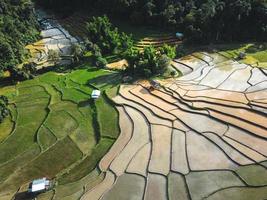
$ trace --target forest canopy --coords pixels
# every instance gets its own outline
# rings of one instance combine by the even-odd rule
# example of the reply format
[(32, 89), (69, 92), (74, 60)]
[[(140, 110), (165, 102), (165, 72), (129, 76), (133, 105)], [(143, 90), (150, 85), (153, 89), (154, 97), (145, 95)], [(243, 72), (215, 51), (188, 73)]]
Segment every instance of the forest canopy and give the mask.
[(267, 0), (49, 0), (45, 1), (41, 0), (35, 0), (42, 5), (51, 8), (67, 13), (73, 11), (73, 8), (80, 9), (93, 9), (113, 15), (127, 17), (133, 24), (151, 25), (163, 27), (174, 30), (183, 31), (191, 41), (199, 41), (203, 42), (212, 41), (233, 41), (256, 40), (267, 40)]
[(1, 0), (0, 3), (0, 72), (9, 68), (14, 68), (17, 64), (21, 63), (27, 52), (25, 52), (25, 45), (34, 41), (39, 37), (38, 24), (35, 16), (33, 10), (33, 3), (29, 0)]

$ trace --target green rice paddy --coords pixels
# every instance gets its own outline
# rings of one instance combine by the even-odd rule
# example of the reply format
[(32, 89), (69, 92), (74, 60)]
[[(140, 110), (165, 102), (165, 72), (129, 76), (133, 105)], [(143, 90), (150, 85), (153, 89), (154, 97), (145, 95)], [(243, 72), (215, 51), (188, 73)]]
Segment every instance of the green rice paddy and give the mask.
[[(120, 79), (119, 74), (91, 67), (85, 69), (76, 70), (70, 73), (62, 74), (51, 72), (41, 75), (32, 80), (19, 83), (14, 86), (4, 87), (0, 89), (0, 93), (8, 96), (10, 104), (10, 114), (0, 126), (0, 197), (13, 196), (18, 188), (36, 178), (47, 177), (56, 181), (58, 185), (54, 191), (58, 196), (59, 199), (78, 199), (82, 193), (81, 188), (88, 187), (88, 182), (92, 181), (92, 185), (103, 179), (103, 175), (97, 170), (97, 164), (102, 157), (109, 149), (119, 134), (118, 115), (112, 101), (105, 92), (116, 90)], [(101, 99), (93, 101), (90, 96), (93, 89), (98, 88), (102, 91)], [(49, 193), (41, 195), (41, 198), (46, 198), (46, 195), (52, 195), (50, 191)]]

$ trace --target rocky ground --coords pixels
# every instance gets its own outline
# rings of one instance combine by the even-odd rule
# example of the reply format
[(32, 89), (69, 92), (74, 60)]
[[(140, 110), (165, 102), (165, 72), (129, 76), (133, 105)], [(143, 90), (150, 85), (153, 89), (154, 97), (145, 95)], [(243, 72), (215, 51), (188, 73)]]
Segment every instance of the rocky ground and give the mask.
[[(39, 69), (41, 68), (55, 65), (55, 62), (62, 65), (71, 63), (72, 56), (71, 55), (71, 49), (72, 45), (78, 42), (77, 38), (70, 35), (68, 31), (63, 28), (58, 22), (53, 15), (48, 14), (42, 10), (38, 10), (36, 11), (38, 19), (42, 29), (41, 34), (42, 39), (35, 43), (31, 44), (26, 47), (30, 52), (32, 56), (31, 62), (32, 61), (37, 63)], [(52, 50), (57, 52), (59, 56), (59, 60), (54, 60), (48, 57), (49, 51)]]
[(267, 198), (267, 100), (267, 70), (254, 68), (248, 65), (229, 60), (217, 53), (211, 54), (200, 52), (175, 61), (174, 66), (183, 72), (183, 77), (161, 81), (162, 87), (158, 90), (150, 91), (148, 82), (140, 82), (134, 85), (122, 85), (118, 96), (114, 98), (120, 115), (120, 124), (121, 132), (120, 136), (109, 152), (100, 162), (99, 167), (105, 173), (105, 179), (93, 189), (86, 192), (83, 196), (83, 200), (99, 199), (110, 200), (120, 199), (135, 200), (140, 199), (163, 200), (168, 199), (172, 200), (187, 199), (197, 200), (202, 199), (219, 200), (223, 199), (250, 200)]

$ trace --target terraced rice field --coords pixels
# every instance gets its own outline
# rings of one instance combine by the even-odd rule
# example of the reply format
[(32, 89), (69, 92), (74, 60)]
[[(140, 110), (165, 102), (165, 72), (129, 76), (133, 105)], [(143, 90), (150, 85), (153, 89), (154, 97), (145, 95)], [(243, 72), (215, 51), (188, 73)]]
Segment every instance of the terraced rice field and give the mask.
[[(11, 115), (0, 126), (0, 200), (15, 198), (18, 199), (27, 199), (22, 197), (27, 189), (28, 183), (35, 178), (46, 177), (55, 179), (57, 185), (54, 190), (41, 195), (38, 199), (73, 199), (77, 199), (86, 191), (93, 187), (104, 178), (104, 175), (96, 166), (99, 161), (107, 152), (119, 134), (118, 114), (107, 94), (112, 93), (117, 87), (118, 74), (96, 69), (94, 68), (76, 70), (67, 74), (59, 74), (51, 72), (45, 74), (28, 81), (22, 82), (16, 85), (0, 89), (0, 93), (9, 96)], [(91, 91), (96, 87), (103, 91), (101, 98), (94, 102), (91, 98)], [(107, 119), (108, 114), (109, 123), (106, 123)]]
[(153, 46), (157, 48), (163, 46), (165, 44), (169, 44), (167, 45), (173, 46), (181, 44), (182, 41), (177, 38), (173, 35), (169, 34), (165, 35), (160, 35), (152, 37), (146, 37), (139, 40), (135, 42), (135, 48), (141, 51), (146, 47), (151, 46)]
[[(40, 69), (44, 67), (49, 67), (54, 66), (56, 62), (62, 65), (66, 64), (70, 64), (72, 59), (72, 55), (71, 48), (73, 44), (78, 43), (78, 40), (74, 37), (70, 35), (68, 31), (63, 28), (53, 17), (49, 15), (45, 12), (41, 10), (37, 10), (38, 19), (39, 23), (43, 25), (42, 29), (41, 34), (42, 39), (39, 41), (34, 43), (27, 46), (26, 47), (29, 51), (31, 55), (30, 61), (34, 62), (38, 65), (37, 68)], [(59, 54), (59, 61), (52, 60), (49, 57), (49, 52), (51, 49)]]
[(243, 44), (236, 46), (238, 45), (229, 45), (227, 49), (227, 45), (225, 45), (224, 50), (220, 51), (221, 54), (227, 57), (235, 59), (238, 58), (238, 57), (241, 52), (245, 52), (246, 53), (246, 57), (240, 61), (243, 62), (243, 63), (251, 65), (255, 67), (267, 69), (267, 53), (266, 44), (264, 43), (260, 44), (256, 44), (250, 43), (252, 44)]
[(119, 121), (121, 132), (120, 136), (109, 151), (102, 159), (99, 164), (99, 168), (105, 175), (102, 181), (82, 196), (82, 200), (100, 199), (111, 200), (123, 199), (180, 200), (197, 200), (201, 199), (218, 200), (226, 199), (237, 200), (267, 199), (267, 93), (267, 70), (256, 68), (230, 60), (218, 54), (209, 54), (201, 52), (176, 60), (174, 66), (185, 74), (182, 77), (161, 81), (162, 88), (152, 91), (148, 90), (150, 84), (145, 81), (141, 81), (133, 85), (121, 85), (118, 96), (113, 98), (119, 112)]

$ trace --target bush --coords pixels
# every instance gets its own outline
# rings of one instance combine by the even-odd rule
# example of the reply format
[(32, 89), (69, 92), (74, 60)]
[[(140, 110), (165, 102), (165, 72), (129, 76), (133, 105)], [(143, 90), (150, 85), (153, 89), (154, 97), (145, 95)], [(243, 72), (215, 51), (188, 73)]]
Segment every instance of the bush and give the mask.
[(106, 67), (107, 63), (108, 64), (106, 59), (102, 57), (98, 57), (96, 60), (96, 63), (95, 63), (97, 67), (102, 68)]
[(23, 65), (21, 69), (17, 68), (11, 68), (9, 69), (10, 75), (12, 79), (12, 81), (21, 81), (31, 79), (36, 75), (37, 71), (36, 67), (37, 67), (36, 63), (32, 62), (31, 63), (27, 63)]
[(51, 49), (49, 49), (48, 54), (48, 60), (50, 60), (56, 63), (59, 61), (60, 57), (59, 52)]
[(163, 72), (164, 71), (170, 66), (171, 60), (167, 55), (164, 54), (162, 55), (158, 58), (158, 61), (159, 71)]
[(82, 59), (84, 55), (85, 49), (82, 45), (78, 44), (74, 43), (76, 44), (72, 44), (71, 49), (71, 53), (73, 57), (73, 61), (75, 62), (79, 62), (80, 60), (81, 59)]
[(166, 54), (169, 58), (174, 59), (176, 56), (176, 46), (170, 46), (166, 44), (163, 45), (163, 46), (159, 48), (159, 50), (161, 53), (162, 54)]
[(129, 67), (126, 72), (130, 73), (133, 75), (137, 75), (147, 77), (163, 73), (168, 67), (170, 64), (171, 59), (165, 54), (162, 54), (156, 50), (153, 46), (149, 46), (144, 48), (144, 52), (139, 52), (133, 49), (128, 50), (125, 54), (125, 57), (129, 64)]
[(176, 48), (176, 57), (178, 58), (182, 57), (186, 55), (186, 52), (183, 45), (178, 45)]
[(0, 123), (2, 123), (5, 117), (7, 117), (9, 113), (9, 111), (7, 107), (8, 103), (8, 98), (5, 96), (1, 95), (0, 98)]

